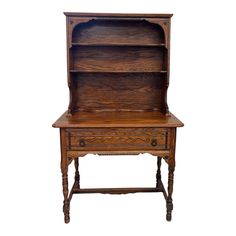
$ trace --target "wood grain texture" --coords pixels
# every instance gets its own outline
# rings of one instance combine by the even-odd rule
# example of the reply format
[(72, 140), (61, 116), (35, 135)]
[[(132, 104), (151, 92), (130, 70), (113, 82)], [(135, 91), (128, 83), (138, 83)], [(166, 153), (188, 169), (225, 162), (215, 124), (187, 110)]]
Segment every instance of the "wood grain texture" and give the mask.
[[(99, 110), (104, 106), (102, 110), (113, 110), (115, 105), (117, 110), (130, 110), (132, 100), (128, 106), (127, 101), (131, 98), (143, 99), (140, 105), (138, 100), (136, 105), (138, 105), (136, 110), (150, 110), (148, 109), (158, 110), (165, 114), (169, 113), (167, 102), (167, 93), (169, 73), (168, 74), (169, 67), (168, 58), (169, 52), (169, 28), (171, 15), (160, 14), (152, 17), (145, 14), (146, 18), (139, 18), (137, 14), (132, 15), (126, 14), (108, 14), (104, 16), (100, 14), (74, 14), (68, 15), (67, 20), (68, 82), (70, 93), (70, 100), (67, 114), (72, 115), (79, 110), (81, 104), (81, 110)], [(108, 103), (106, 97), (110, 94), (114, 94), (114, 91), (105, 88), (94, 89), (93, 92), (94, 97), (99, 96), (98, 103), (94, 103), (93, 98), (86, 95), (87, 87), (85, 82), (77, 86), (74, 80), (77, 76), (77, 72), (93, 72), (93, 74), (99, 73), (103, 73), (100, 78), (106, 73), (121, 73), (123, 77), (129, 77), (129, 75), (125, 76), (124, 74), (134, 73), (140, 78), (140, 82), (136, 80), (133, 84), (131, 79), (126, 82), (125, 86), (130, 86), (130, 92), (135, 94), (128, 94), (125, 99), (125, 93), (118, 94), (115, 100), (113, 95)], [(138, 85), (143, 83), (144, 77), (151, 82), (149, 73), (153, 75), (153, 72), (165, 74), (164, 84), (155, 91), (151, 89), (149, 100), (144, 101), (148, 94), (144, 95), (141, 93), (136, 93), (137, 89), (132, 87), (132, 84)], [(156, 97), (156, 103), (152, 109), (150, 99)], [(149, 89), (151, 84), (144, 85), (143, 89)], [(88, 103), (84, 103), (85, 99), (80, 96), (84, 95)], [(104, 102), (100, 107), (99, 100)], [(78, 97), (78, 89), (76, 92), (76, 87), (80, 89)], [(125, 108), (122, 107), (124, 103)], [(141, 108), (139, 106), (145, 105)]]
[(129, 112), (131, 111), (125, 112), (102, 111), (100, 112), (77, 112), (72, 116), (68, 116), (66, 111), (53, 125), (53, 127), (58, 128), (78, 128), (85, 127), (89, 128), (94, 127), (182, 127), (183, 123), (179, 120), (172, 114), (170, 112), (170, 116), (166, 116), (161, 113), (157, 111), (155, 111)]
[(96, 136), (100, 137), (105, 136), (115, 137), (120, 136), (127, 136), (131, 135), (135, 137), (136, 136), (141, 136), (139, 135), (146, 136), (153, 136), (157, 135), (159, 136), (166, 137), (168, 136), (170, 132), (170, 128), (68, 128), (64, 131), (66, 132), (66, 137), (88, 136)]
[(154, 45), (165, 44), (165, 40), (164, 33), (162, 29), (159, 25), (153, 24), (143, 20), (132, 21), (124, 20), (121, 21), (117, 20), (112, 20), (108, 21), (104, 20), (93, 20), (86, 23), (77, 25), (74, 29), (72, 35), (72, 43), (85, 44), (89, 44), (126, 45)]
[(147, 153), (153, 156), (159, 156), (168, 157), (169, 153), (169, 150), (153, 150), (155, 149), (149, 150), (126, 150), (122, 149), (124, 150), (89, 150), (91, 151), (86, 150), (68, 151), (67, 152), (67, 157), (70, 159), (74, 159), (74, 158), (86, 156), (88, 154), (94, 154), (104, 156), (110, 156), (112, 157), (114, 155), (126, 155), (127, 157), (133, 155), (137, 155)]
[(126, 47), (115, 47), (111, 46), (109, 47), (79, 46), (74, 47), (72, 52), (73, 56), (73, 64), (71, 70), (76, 70), (82, 72), (158, 72), (167, 70), (163, 66), (163, 57), (165, 52), (165, 48), (155, 47), (152, 48), (148, 47), (132, 47), (134, 46)]
[(75, 101), (75, 105), (74, 109), (77, 111), (97, 111), (101, 110), (114, 111), (131, 111), (154, 110), (161, 110), (164, 105), (163, 91), (165, 82), (165, 75), (157, 73), (147, 73), (149, 74), (142, 73), (138, 74), (130, 73), (98, 73), (100, 74), (92, 73), (78, 73), (73, 76), (73, 81), (75, 81), (75, 92), (74, 96)]
[(102, 128), (85, 129), (81, 128), (81, 129), (66, 129), (67, 145), (67, 150), (124, 150), (139, 150), (137, 149), (143, 150), (147, 149), (148, 150), (152, 149), (157, 150), (169, 150), (169, 140), (170, 142), (169, 133), (170, 133), (168, 128)]

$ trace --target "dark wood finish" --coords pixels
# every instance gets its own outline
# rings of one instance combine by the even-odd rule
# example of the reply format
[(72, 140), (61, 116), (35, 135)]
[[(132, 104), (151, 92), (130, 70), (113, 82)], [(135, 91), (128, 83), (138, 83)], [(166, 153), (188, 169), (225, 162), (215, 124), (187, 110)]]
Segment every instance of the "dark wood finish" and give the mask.
[(112, 46), (108, 47), (100, 46), (79, 46), (73, 47), (72, 56), (73, 60), (71, 69), (80, 72), (158, 72), (167, 70), (163, 66), (163, 59), (165, 50), (161, 47), (137, 47), (133, 46), (125, 47), (116, 47)]
[(158, 156), (157, 159), (157, 166), (156, 181), (156, 188), (160, 187), (158, 185), (160, 184), (161, 180), (161, 157)]
[(142, 187), (138, 188), (100, 188), (82, 189), (73, 189), (73, 193), (92, 193), (115, 194), (125, 194), (129, 193), (146, 192), (162, 192), (162, 189), (156, 188), (147, 188)]
[[(70, 98), (68, 110), (52, 126), (60, 129), (61, 151), (61, 165), (63, 194), (64, 198), (63, 205), (64, 219), (67, 224), (70, 220), (70, 202), (74, 194), (100, 193), (119, 194), (142, 192), (162, 192), (166, 202), (166, 220), (171, 221), (173, 206), (172, 198), (175, 163), (176, 127), (182, 127), (183, 123), (170, 113), (167, 103), (167, 91), (169, 83), (170, 55), (170, 22), (171, 14), (127, 14), (65, 13), (67, 20), (67, 49), (68, 71), (68, 85), (70, 93)], [(156, 187), (124, 188), (80, 188), (79, 158), (90, 153), (101, 155), (136, 155), (142, 153), (149, 153), (157, 158)], [(168, 186), (166, 191), (161, 179), (161, 164), (162, 158), (168, 165)], [(69, 193), (68, 186), (68, 167), (73, 160), (75, 168), (74, 183)]]
[(76, 188), (80, 188), (80, 181), (79, 166), (79, 159), (77, 158), (74, 159), (75, 171), (75, 175), (74, 179), (75, 181), (75, 185), (78, 187)]
[(67, 150), (85, 150), (89, 151), (94, 150), (105, 150), (103, 151), (110, 150), (136, 150), (141, 148), (144, 150), (148, 150), (152, 149), (157, 150), (168, 150), (170, 141), (170, 128), (101, 128), (92, 128), (88, 129), (82, 128), (76, 129), (66, 129), (66, 134)]
[[(127, 14), (97, 14), (86, 14), (66, 13), (67, 17), (67, 47), (68, 69), (68, 83), (70, 91), (70, 101), (68, 111), (68, 115), (73, 115), (80, 110), (84, 110), (101, 111), (109, 109), (118, 110), (158, 110), (165, 115), (169, 114), (167, 102), (167, 90), (169, 82), (169, 59), (170, 19), (171, 15), (159, 14), (161, 15), (142, 15), (142, 17), (136, 14), (131, 15)], [(137, 99), (137, 107), (131, 102), (126, 99)], [(90, 93), (91, 99), (86, 100), (92, 88), (94, 93)], [(93, 98), (97, 98), (99, 102), (94, 104)], [(109, 104), (105, 103), (109, 94)], [(90, 91), (86, 85), (91, 84)], [(103, 101), (100, 107), (99, 101)], [(150, 98), (147, 97), (150, 91)], [(109, 87), (108, 80), (111, 83)], [(120, 81), (118, 84), (117, 79)]]
[(95, 20), (76, 26), (73, 31), (72, 38), (72, 44), (75, 45), (125, 45), (129, 46), (136, 45), (148, 45), (152, 46), (161, 45), (165, 45), (164, 33), (161, 27), (157, 25), (148, 23), (147, 21), (143, 21), (137, 20), (138, 21), (120, 20), (111, 20), (108, 22), (105, 20), (97, 22)]
[(155, 73), (106, 73), (77, 73), (72, 76), (75, 82), (75, 91), (76, 95), (75, 108), (76, 111), (98, 111), (102, 109), (112, 111), (131, 111), (156, 110), (161, 111), (164, 105), (164, 100), (162, 96), (162, 88), (165, 77), (165, 74)]
[(63, 194), (64, 198), (63, 205), (64, 219), (66, 224), (67, 223), (70, 221), (69, 210), (70, 206), (70, 202), (68, 198), (69, 191), (68, 188), (68, 162), (66, 150), (66, 140), (65, 131), (64, 129), (60, 129), (60, 133), (61, 149), (61, 166), (62, 178)]
[(174, 175), (175, 165), (175, 154), (176, 136), (176, 128), (172, 128), (170, 132), (171, 132), (170, 149), (169, 157), (168, 175), (168, 195), (166, 201), (166, 206), (167, 210), (166, 219), (169, 221), (171, 221), (173, 206), (173, 202), (172, 198), (173, 188)]
[(169, 116), (166, 116), (157, 111), (130, 112), (122, 111), (124, 112), (104, 111), (99, 112), (78, 112), (73, 115), (68, 117), (65, 112), (53, 125), (53, 127), (58, 128), (67, 128), (96, 127), (104, 128), (107, 127), (165, 127), (182, 127), (183, 123), (177, 119), (174, 115), (170, 113)]

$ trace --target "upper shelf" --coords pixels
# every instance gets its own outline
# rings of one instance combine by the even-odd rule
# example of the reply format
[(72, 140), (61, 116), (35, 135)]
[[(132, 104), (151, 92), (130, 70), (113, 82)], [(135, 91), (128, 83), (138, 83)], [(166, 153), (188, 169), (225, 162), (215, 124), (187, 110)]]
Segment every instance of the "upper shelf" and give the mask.
[(152, 73), (165, 74), (167, 73), (167, 70), (153, 70), (147, 71), (143, 70), (135, 71), (128, 70), (124, 71), (120, 71), (104, 70), (105, 71), (90, 69), (70, 69), (69, 72), (72, 73), (112, 73), (119, 74), (124, 73), (122, 74), (127, 73), (133, 74), (136, 73), (150, 73), (148, 74)]
[(148, 22), (143, 20), (131, 20), (133, 21), (125, 20), (108, 20), (110, 21), (96, 19), (98, 20), (92, 20), (85, 23), (81, 23), (76, 26), (73, 30), (72, 35), (72, 45), (114, 45), (131, 46), (140, 46), (138, 45), (147, 46), (165, 46), (165, 34), (161, 26), (154, 24)]
[(100, 42), (96, 43), (91, 43), (83, 42), (85, 43), (77, 42), (79, 43), (75, 42), (72, 42), (72, 46), (137, 46), (137, 47), (141, 46), (144, 47), (142, 46), (149, 47), (164, 47), (166, 46), (165, 43), (150, 43), (146, 44), (132, 43), (116, 43), (110, 42), (112, 43), (104, 43)]

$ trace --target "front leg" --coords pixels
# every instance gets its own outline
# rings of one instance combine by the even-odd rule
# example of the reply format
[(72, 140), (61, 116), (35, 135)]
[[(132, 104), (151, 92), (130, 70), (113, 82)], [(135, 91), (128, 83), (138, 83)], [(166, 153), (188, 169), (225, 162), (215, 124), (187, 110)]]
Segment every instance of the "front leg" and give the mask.
[(170, 133), (170, 151), (168, 161), (168, 186), (167, 191), (168, 193), (166, 201), (166, 210), (167, 208), (166, 219), (167, 221), (171, 221), (172, 216), (173, 204), (172, 196), (173, 190), (174, 175), (175, 165), (175, 153), (176, 135), (176, 128), (171, 128)]
[(166, 201), (166, 209), (167, 207), (166, 219), (167, 221), (171, 221), (172, 216), (173, 204), (172, 196), (173, 190), (174, 171), (174, 168), (171, 166), (169, 166), (168, 171), (169, 171), (168, 176), (168, 195)]
[(66, 149), (66, 138), (65, 131), (64, 129), (60, 129), (61, 148), (61, 166), (62, 178), (63, 194), (64, 198), (63, 205), (64, 219), (65, 223), (69, 223), (70, 219), (69, 213), (70, 207), (70, 202), (68, 196), (69, 192), (68, 187), (68, 163)]
[(65, 223), (69, 223), (70, 219), (69, 213), (70, 207), (70, 205), (68, 197), (68, 180), (67, 171), (63, 171), (62, 174), (62, 178), (63, 192), (64, 198), (63, 205), (64, 219)]

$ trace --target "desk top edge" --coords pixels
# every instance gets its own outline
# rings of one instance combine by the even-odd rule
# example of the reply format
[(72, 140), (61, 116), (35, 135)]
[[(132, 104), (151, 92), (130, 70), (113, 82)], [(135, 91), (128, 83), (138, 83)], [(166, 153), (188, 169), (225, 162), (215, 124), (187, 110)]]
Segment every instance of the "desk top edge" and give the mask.
[(59, 118), (52, 126), (55, 128), (106, 128), (131, 127), (129, 128), (138, 127), (183, 127), (184, 124), (170, 112), (170, 116), (166, 116), (154, 111), (153, 112), (122, 112), (118, 113), (114, 112), (80, 112), (70, 117), (67, 116), (67, 112), (63, 113)]

